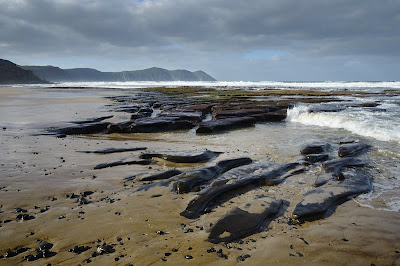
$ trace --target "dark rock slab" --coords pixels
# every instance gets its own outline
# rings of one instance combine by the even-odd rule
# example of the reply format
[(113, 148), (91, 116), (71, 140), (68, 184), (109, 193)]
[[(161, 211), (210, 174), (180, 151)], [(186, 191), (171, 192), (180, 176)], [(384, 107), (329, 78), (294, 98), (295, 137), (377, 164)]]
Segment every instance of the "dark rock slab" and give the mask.
[(305, 160), (311, 163), (319, 162), (328, 160), (329, 159), (329, 155), (327, 154), (309, 154), (305, 156)]
[(246, 203), (240, 206), (235, 208), (220, 219), (211, 227), (208, 241), (214, 243), (229, 242), (250, 235), (260, 229), (260, 227), (266, 224), (268, 218), (271, 218), (277, 214), (282, 203), (283, 200), (271, 198), (261, 198)]
[(330, 148), (330, 144), (326, 143), (313, 143), (305, 145), (300, 149), (301, 154), (306, 154), (304, 155), (311, 154), (320, 154), (325, 152)]
[(108, 125), (112, 124), (108, 122), (97, 122), (99, 123), (94, 123), (78, 125), (64, 128), (54, 129), (48, 130), (48, 132), (57, 134), (70, 135), (92, 134), (95, 134), (105, 132), (107, 129)]
[(144, 159), (160, 158), (171, 162), (178, 163), (200, 163), (210, 161), (218, 156), (222, 152), (215, 152), (208, 150), (202, 151), (190, 151), (172, 152), (150, 153), (144, 153), (139, 156), (139, 158)]
[(285, 110), (285, 113), (280, 113), (274, 112), (260, 114), (252, 115), (250, 116), (254, 118), (258, 121), (261, 122), (277, 122), (285, 120), (287, 116)]
[(150, 160), (134, 160), (130, 161), (118, 161), (109, 163), (105, 163), (99, 164), (94, 167), (95, 171), (96, 169), (100, 169), (112, 167), (124, 165), (135, 165), (133, 164), (142, 165), (148, 165), (152, 163), (152, 161)]
[(366, 164), (362, 161), (358, 159), (349, 157), (350, 158), (342, 158), (326, 161), (322, 164), (322, 166), (325, 170), (326, 173), (331, 173), (335, 175), (339, 174), (344, 168), (353, 167), (361, 167), (365, 165)]
[(168, 179), (174, 176), (178, 175), (182, 173), (183, 172), (177, 169), (173, 169), (171, 170), (170, 170), (160, 173), (147, 176), (144, 177), (139, 180), (142, 181), (148, 181), (163, 180)]
[(128, 125), (123, 124), (119, 124), (114, 128), (109, 130), (109, 133), (150, 133), (163, 132), (175, 130), (179, 130), (190, 129), (196, 126), (192, 121), (179, 119), (179, 117), (150, 117), (148, 118), (141, 118), (129, 123)]
[(257, 121), (255, 118), (251, 117), (238, 117), (234, 118), (230, 118), (215, 120), (205, 121), (199, 124), (199, 126), (196, 131), (196, 133), (214, 133), (229, 130), (247, 127), (253, 126), (256, 122)]
[(91, 151), (81, 151), (79, 152), (86, 153), (105, 154), (118, 153), (125, 152), (138, 151), (145, 150), (148, 148), (144, 147), (136, 147), (132, 148), (109, 148), (101, 150)]
[(305, 194), (304, 198), (295, 208), (293, 212), (293, 216), (298, 219), (307, 220), (314, 220), (322, 217), (328, 209), (342, 203), (347, 200), (360, 194), (369, 192), (372, 188), (369, 176), (361, 170), (352, 169), (348, 169), (342, 173), (345, 176), (344, 181), (331, 181), (324, 186), (310, 191)]
[(227, 110), (217, 110), (213, 111), (212, 116), (215, 119), (223, 119), (235, 117), (243, 117), (266, 113), (270, 112), (271, 111), (267, 108), (263, 108), (265, 109), (237, 109), (231, 110), (233, 109)]
[(257, 163), (231, 170), (226, 173), (213, 183), (208, 188), (201, 191), (197, 197), (190, 201), (186, 209), (180, 214), (183, 216), (190, 219), (198, 218), (204, 211), (211, 202), (219, 196), (229, 191), (240, 189), (253, 185), (259, 186), (268, 185), (275, 185), (284, 181), (289, 175), (286, 175), (289, 171), (301, 165), (297, 163), (290, 163), (271, 168), (272, 163), (265, 163), (259, 164)]
[(175, 117), (181, 120), (189, 120), (195, 123), (198, 123), (203, 120), (204, 116), (202, 112), (189, 112), (179, 111), (181, 112), (176, 111), (172, 111), (170, 112), (161, 112), (159, 115), (158, 113), (158, 117)]
[(243, 157), (241, 158), (224, 160), (217, 163), (215, 166), (202, 168), (195, 170), (189, 171), (177, 176), (178, 180), (173, 185), (174, 190), (180, 194), (185, 193), (191, 192), (194, 187), (199, 186), (208, 182), (213, 179), (230, 170), (234, 168), (252, 163), (251, 159), (247, 157)]
[(177, 192), (184, 193), (190, 192), (193, 187), (203, 184), (212, 180), (223, 174), (225, 172), (233, 168), (248, 164), (252, 162), (250, 158), (244, 157), (243, 158), (231, 159), (225, 160), (218, 162), (215, 166), (198, 168), (175, 176), (166, 180), (159, 181), (151, 184), (146, 185), (136, 190), (135, 192), (142, 191), (146, 191), (153, 187), (160, 186), (169, 186), (172, 182), (173, 186), (173, 190)]
[(107, 119), (113, 118), (113, 115), (109, 115), (111, 116), (106, 116), (94, 118), (86, 119), (88, 120), (78, 121), (74, 121), (70, 123), (79, 124), (84, 124), (91, 123), (100, 122)]
[(371, 146), (366, 144), (359, 143), (356, 143), (352, 144), (345, 144), (340, 146), (338, 152), (339, 157), (349, 157), (361, 154), (362, 153), (367, 151)]

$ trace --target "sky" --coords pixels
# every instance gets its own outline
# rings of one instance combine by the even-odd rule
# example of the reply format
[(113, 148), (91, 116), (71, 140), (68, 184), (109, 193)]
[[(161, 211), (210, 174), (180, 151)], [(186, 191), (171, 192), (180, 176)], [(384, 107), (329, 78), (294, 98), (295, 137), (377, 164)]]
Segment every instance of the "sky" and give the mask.
[(104, 71), (115, 71), (143, 69), (155, 66), (170, 69), (202, 70), (221, 81), (319, 81), (330, 80), (355, 81), (400, 80), (400, 0), (394, 0), (236, 0), (60, 0), (0, 0), (0, 58), (9, 60), (20, 65), (54, 65), (62, 68), (89, 67)]

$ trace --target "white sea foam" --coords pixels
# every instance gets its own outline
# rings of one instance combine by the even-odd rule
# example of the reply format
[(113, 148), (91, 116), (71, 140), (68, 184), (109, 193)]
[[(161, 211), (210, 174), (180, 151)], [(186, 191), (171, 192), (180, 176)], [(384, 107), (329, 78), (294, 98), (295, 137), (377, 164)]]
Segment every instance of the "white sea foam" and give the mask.
[(394, 117), (390, 117), (390, 114), (357, 110), (347, 110), (340, 112), (325, 112), (309, 113), (309, 107), (305, 106), (298, 106), (288, 110), (288, 114), (287, 121), (296, 122), (307, 125), (317, 126), (341, 129), (344, 129), (359, 135), (372, 138), (383, 141), (392, 141), (400, 143), (400, 122), (398, 118)]
[[(152, 81), (129, 81), (125, 82), (64, 82), (49, 86), (74, 86), (93, 87), (116, 88), (133, 88), (159, 86), (194, 86), (215, 87), (240, 88), (260, 90), (266, 88), (294, 88), (292, 89), (300, 88), (324, 90), (337, 89), (357, 90), (360, 89), (366, 90), (383, 89), (400, 89), (400, 81), (381, 81), (373, 82), (357, 81), (353, 82), (335, 81), (309, 82), (291, 82), (269, 81), (261, 81), (257, 82), (247, 81), (217, 81), (213, 82), (209, 81), (162, 81), (158, 82)], [(40, 86), (49, 87), (48, 83)], [(35, 87), (39, 85), (31, 85)]]

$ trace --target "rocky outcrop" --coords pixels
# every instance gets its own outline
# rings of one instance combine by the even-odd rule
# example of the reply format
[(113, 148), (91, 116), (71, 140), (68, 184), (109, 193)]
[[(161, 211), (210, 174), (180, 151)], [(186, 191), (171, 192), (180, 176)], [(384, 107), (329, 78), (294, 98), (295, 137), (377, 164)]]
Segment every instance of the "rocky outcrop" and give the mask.
[(305, 220), (313, 220), (322, 217), (328, 209), (341, 203), (351, 198), (360, 194), (369, 192), (372, 188), (369, 176), (361, 170), (352, 169), (348, 169), (342, 172), (344, 180), (342, 181), (332, 180), (322, 187), (312, 190), (306, 193), (303, 200), (298, 204), (297, 204), (293, 213), (294, 218)]
[(32, 71), (23, 69), (17, 65), (7, 60), (1, 59), (0, 60), (0, 84), (35, 84), (48, 83), (48, 82), (39, 78), (32, 73)]
[(144, 153), (139, 156), (139, 158), (143, 159), (147, 159), (160, 158), (165, 160), (168, 161), (176, 163), (201, 163), (205, 162), (210, 161), (215, 158), (221, 154), (220, 152), (215, 152), (208, 150), (204, 150), (206, 151), (192, 151), (170, 152), (148, 153)]
[(254, 126), (255, 122), (256, 124), (256, 119), (251, 117), (237, 117), (233, 118), (230, 118), (215, 120), (206, 121), (199, 124), (199, 126), (196, 131), (196, 133), (215, 133), (223, 131), (241, 128)]

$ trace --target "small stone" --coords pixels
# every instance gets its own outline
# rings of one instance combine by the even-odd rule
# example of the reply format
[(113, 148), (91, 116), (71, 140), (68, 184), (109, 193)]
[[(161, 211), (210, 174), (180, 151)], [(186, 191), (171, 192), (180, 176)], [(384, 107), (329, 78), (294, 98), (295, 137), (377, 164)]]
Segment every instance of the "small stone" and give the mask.
[(17, 208), (13, 211), (16, 213), (25, 213), (28, 211), (26, 209), (18, 208)]
[(178, 249), (174, 248), (173, 247), (172, 252), (178, 252)]
[(212, 248), (207, 249), (207, 253), (211, 253), (216, 252), (216, 251), (214, 247), (210, 247)]
[(168, 252), (163, 255), (168, 256), (169, 256), (173, 253)]
[(54, 246), (53, 244), (45, 241), (41, 241), (38, 246), (38, 250), (40, 251), (44, 251), (49, 250)]
[(102, 245), (97, 248), (97, 252), (100, 254), (105, 254), (103, 253), (107, 254), (115, 252), (114, 248), (110, 245), (102, 244), (104, 245)]
[(185, 255), (185, 259), (193, 259), (193, 256), (189, 255)]
[(166, 233), (164, 231), (160, 230), (159, 229), (156, 233), (159, 235), (165, 235)]

